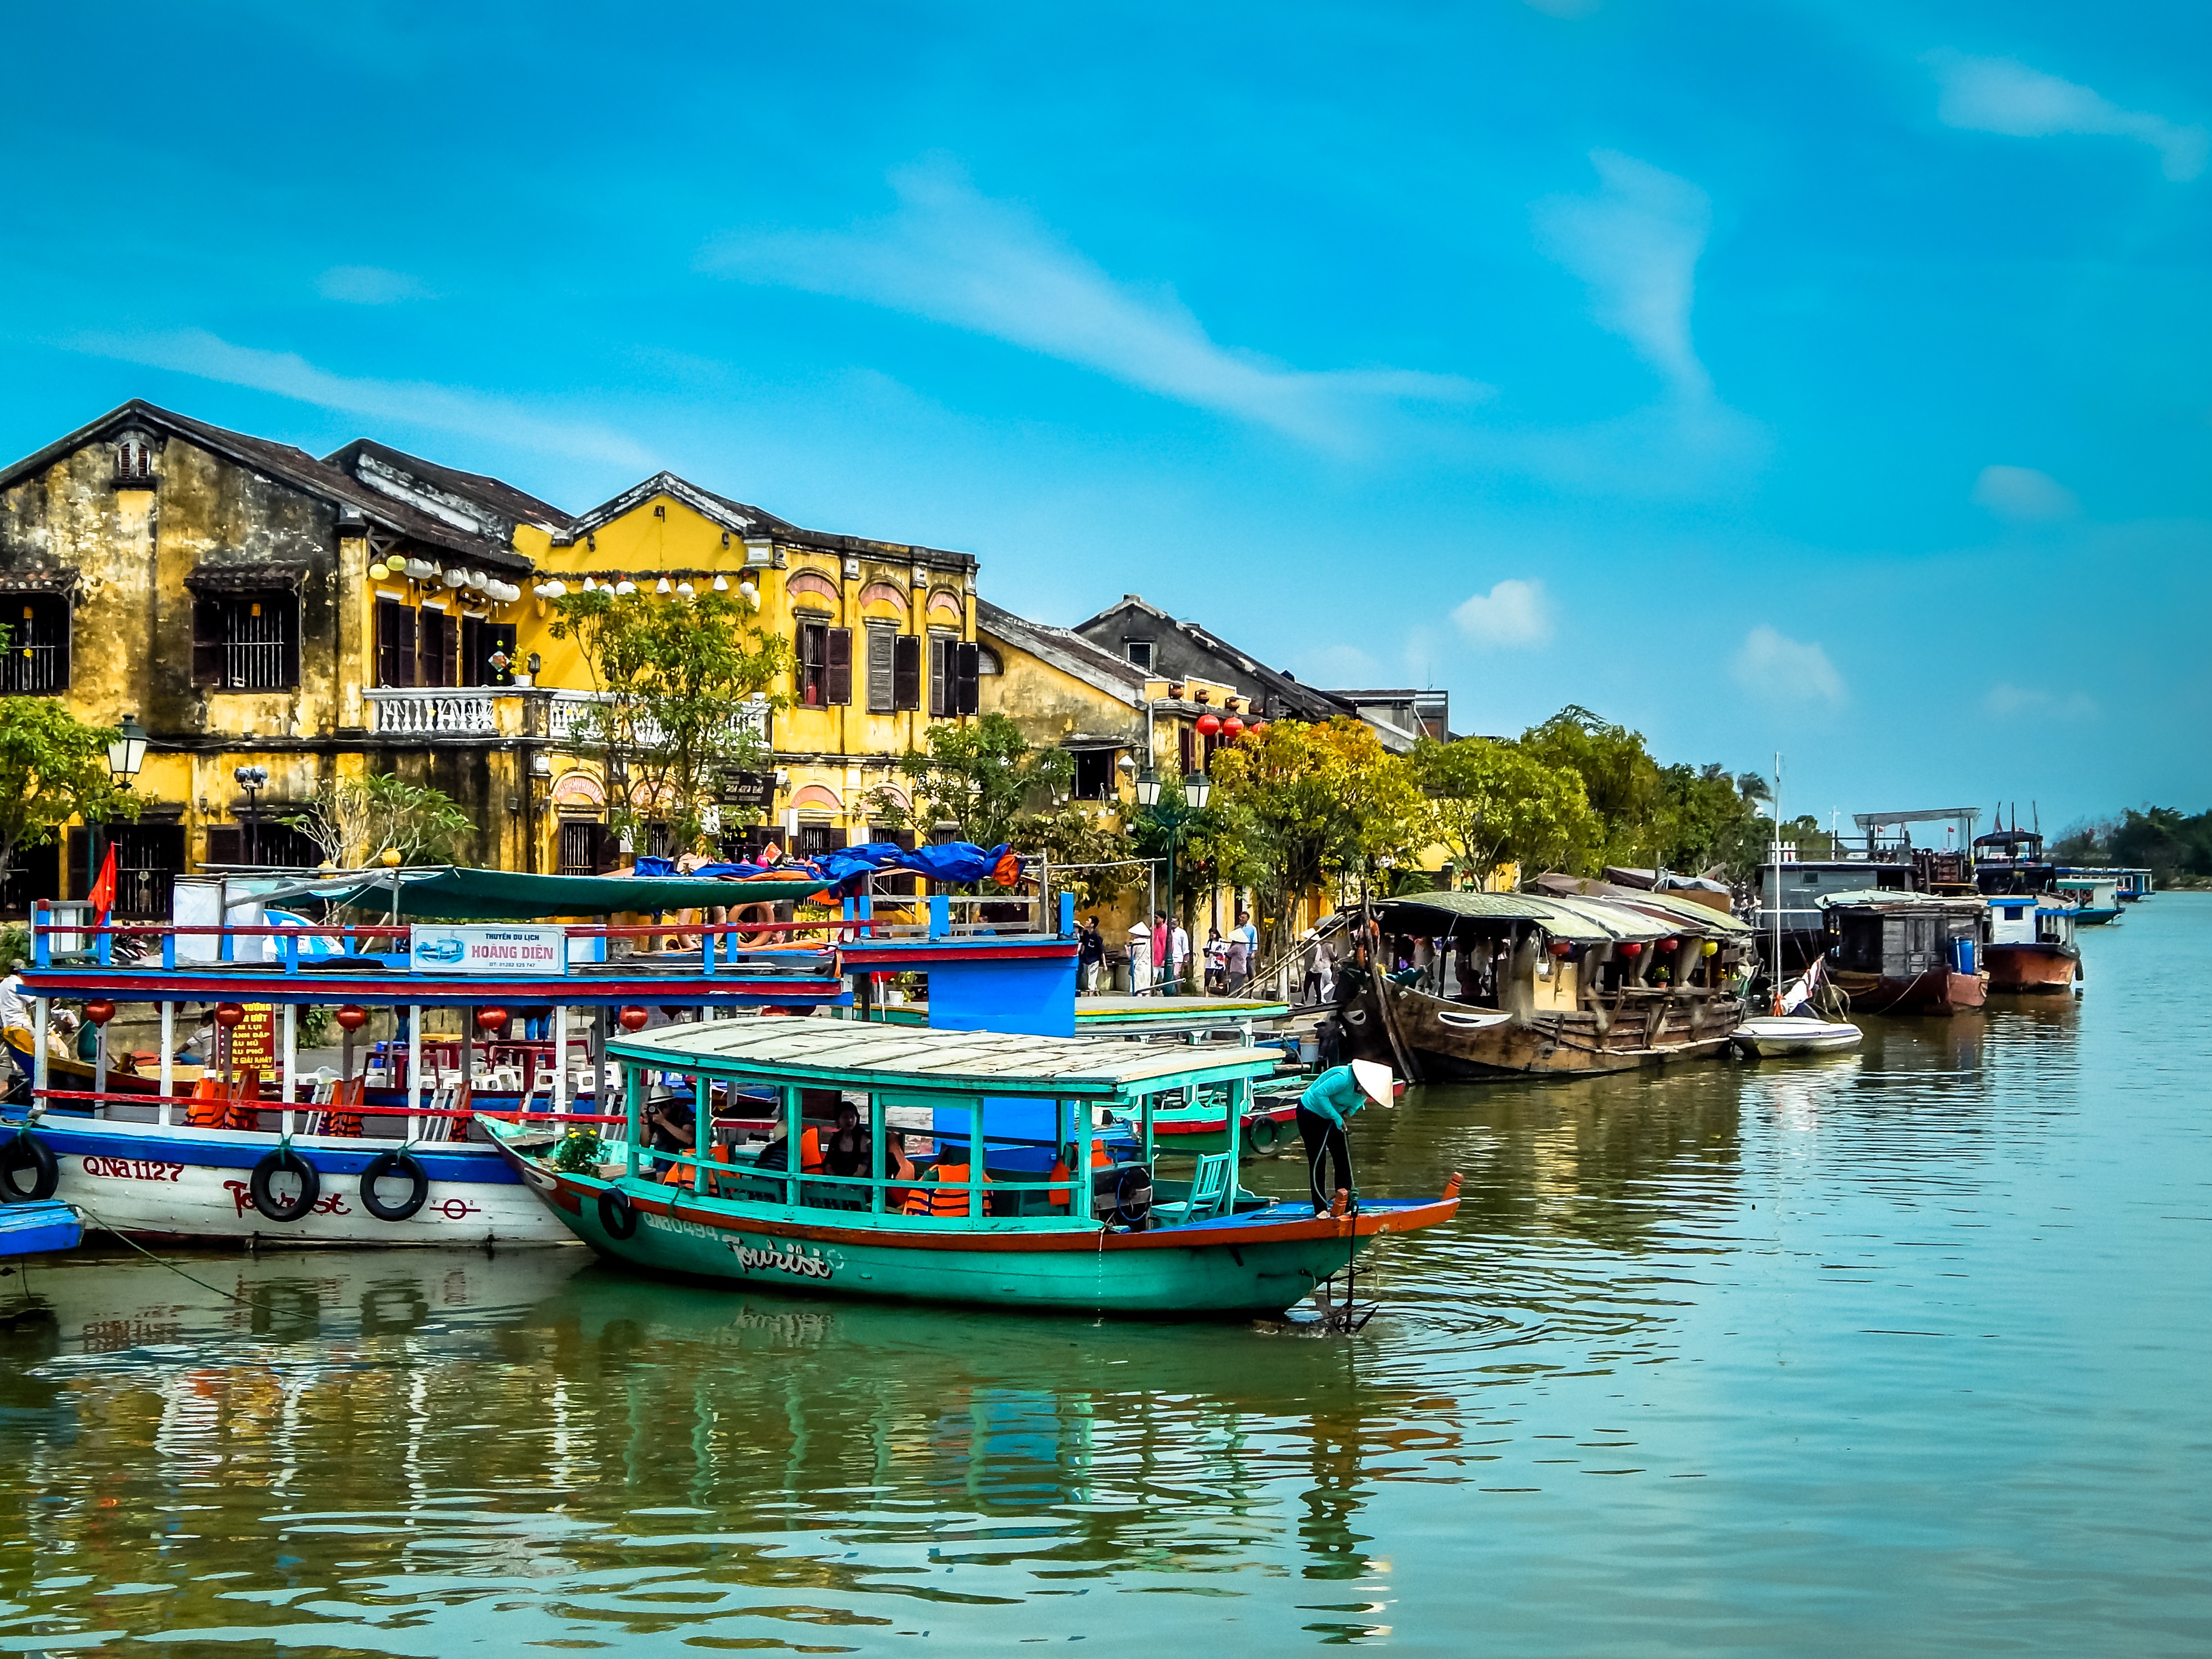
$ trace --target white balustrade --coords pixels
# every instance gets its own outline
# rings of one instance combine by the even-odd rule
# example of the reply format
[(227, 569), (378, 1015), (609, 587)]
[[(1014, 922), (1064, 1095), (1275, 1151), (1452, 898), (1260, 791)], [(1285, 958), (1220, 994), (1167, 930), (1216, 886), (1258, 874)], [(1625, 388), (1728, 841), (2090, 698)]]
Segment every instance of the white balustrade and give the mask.
[(363, 693), (374, 712), (373, 730), (379, 734), (427, 737), (497, 735), (499, 728), (495, 702), (500, 693), (489, 689), (382, 688)]

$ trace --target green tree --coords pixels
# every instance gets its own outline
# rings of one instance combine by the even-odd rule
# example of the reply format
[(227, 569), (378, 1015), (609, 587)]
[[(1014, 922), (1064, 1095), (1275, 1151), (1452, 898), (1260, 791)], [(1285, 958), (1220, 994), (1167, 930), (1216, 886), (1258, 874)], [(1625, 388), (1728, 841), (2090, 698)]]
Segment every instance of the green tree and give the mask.
[(435, 788), (408, 782), (394, 775), (377, 774), (362, 777), (326, 778), (319, 782), (303, 811), (283, 820), (313, 842), (328, 862), (343, 868), (362, 868), (389, 849), (398, 852), (404, 864), (463, 863), (475, 838), (476, 826), (453, 799)]
[(1473, 738), (1446, 744), (1424, 737), (1407, 758), (1412, 775), (1427, 799), (1431, 836), (1452, 853), (1461, 872), (1479, 889), (1503, 866), (1515, 863), (1525, 871), (1577, 866), (1598, 831), (1580, 774), (1571, 769), (1547, 765), (1516, 744)]
[(74, 818), (88, 823), (136, 819), (141, 808), (137, 796), (115, 784), (107, 767), (107, 746), (118, 732), (79, 720), (55, 699), (25, 696), (0, 696), (0, 880), (4, 880), (19, 849), (48, 844)]
[[(1717, 763), (1699, 768), (1680, 763), (1662, 769), (1656, 825), (1656, 864), (1661, 867), (1692, 872), (1717, 871), (1728, 878), (1742, 879), (1768, 856), (1772, 831), (1771, 822), (1757, 811), (1757, 803), (1770, 797), (1765, 782), (1753, 773), (1733, 778)], [(1755, 784), (1755, 794), (1746, 787)]]
[(601, 750), (608, 771), (609, 823), (627, 838), (649, 818), (666, 821), (678, 846), (695, 847), (707, 830), (712, 804), (725, 771), (760, 768), (769, 757), (762, 728), (739, 712), (743, 707), (779, 708), (789, 700), (770, 690), (795, 659), (791, 641), (757, 625), (757, 605), (738, 593), (707, 592), (670, 599), (599, 587), (556, 599), (554, 636), (576, 640), (600, 700), (579, 723), (579, 738)]
[(1042, 805), (1066, 793), (1073, 779), (1073, 760), (1064, 750), (1033, 748), (1010, 718), (992, 712), (967, 725), (937, 725), (929, 729), (927, 752), (908, 750), (899, 764), (915, 805), (909, 811), (878, 793), (874, 804), (882, 821), (925, 832), (940, 821), (957, 824), (960, 838), (986, 848), (1013, 842), (1026, 808)]
[(1573, 704), (1522, 735), (1519, 747), (1546, 767), (1570, 768), (1581, 776), (1598, 831), (1585, 855), (1585, 874), (1602, 865), (1650, 866), (1658, 862), (1659, 816), (1663, 794), (1660, 771), (1641, 734), (1619, 724), (1606, 722), (1586, 708)]
[(1106, 906), (1145, 878), (1144, 866), (1127, 861), (1135, 857), (1130, 835), (1115, 810), (1101, 811), (1093, 805), (1069, 802), (1047, 812), (1023, 814), (1014, 821), (1008, 839), (1019, 852), (1042, 854), (1050, 863), (1054, 890), (1073, 892), (1080, 914)]

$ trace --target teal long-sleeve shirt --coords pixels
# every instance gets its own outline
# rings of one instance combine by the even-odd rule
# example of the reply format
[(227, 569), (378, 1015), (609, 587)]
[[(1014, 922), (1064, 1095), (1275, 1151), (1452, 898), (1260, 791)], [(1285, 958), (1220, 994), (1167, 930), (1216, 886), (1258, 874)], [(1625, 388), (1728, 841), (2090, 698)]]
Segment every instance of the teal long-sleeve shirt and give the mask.
[(1348, 1119), (1367, 1103), (1368, 1097), (1359, 1086), (1349, 1065), (1336, 1066), (1321, 1074), (1301, 1096), (1300, 1103), (1304, 1109), (1335, 1123), (1340, 1127), (1348, 1127)]

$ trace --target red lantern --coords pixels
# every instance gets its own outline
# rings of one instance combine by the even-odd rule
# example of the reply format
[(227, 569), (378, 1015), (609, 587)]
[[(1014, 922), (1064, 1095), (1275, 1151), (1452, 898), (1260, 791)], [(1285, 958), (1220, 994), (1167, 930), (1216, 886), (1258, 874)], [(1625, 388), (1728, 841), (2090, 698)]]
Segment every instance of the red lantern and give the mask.
[(1563, 939), (1554, 939), (1551, 945), (1551, 953), (1556, 957), (1565, 957), (1571, 952), (1572, 945), (1569, 941)]
[(509, 1017), (507, 1009), (498, 1006), (479, 1007), (476, 1013), (476, 1022), (480, 1030), (489, 1034), (495, 1031), (506, 1025)]
[(243, 1021), (246, 1012), (242, 1005), (233, 1002), (217, 1003), (212, 1016), (217, 1024), (226, 1029), (234, 1028)]
[(1640, 956), (1644, 948), (1641, 943), (1631, 941), (1623, 943), (1620, 948), (1622, 955), (1632, 959)]
[(1222, 723), (1218, 716), (1210, 712), (1199, 716), (1195, 723), (1195, 728), (1201, 736), (1212, 738), (1222, 730)]
[(617, 1016), (618, 1023), (629, 1032), (635, 1033), (642, 1030), (649, 1021), (649, 1012), (645, 1007), (633, 1005), (622, 1008)]
[(83, 1016), (96, 1026), (104, 1026), (116, 1014), (116, 1006), (112, 1001), (102, 998), (88, 1000), (83, 1006)]
[(1235, 742), (1246, 728), (1241, 719), (1232, 715), (1224, 721), (1221, 728), (1222, 735), (1226, 741)]
[(359, 1030), (367, 1022), (368, 1017), (366, 1011), (356, 1005), (345, 1005), (337, 1010), (334, 1016), (336, 1023), (349, 1033)]
[(1256, 738), (1261, 737), (1267, 729), (1267, 722), (1255, 720), (1247, 729), (1249, 734)]
[(1658, 942), (1656, 948), (1661, 951), (1671, 952), (1679, 947), (1679, 939), (1669, 938)]

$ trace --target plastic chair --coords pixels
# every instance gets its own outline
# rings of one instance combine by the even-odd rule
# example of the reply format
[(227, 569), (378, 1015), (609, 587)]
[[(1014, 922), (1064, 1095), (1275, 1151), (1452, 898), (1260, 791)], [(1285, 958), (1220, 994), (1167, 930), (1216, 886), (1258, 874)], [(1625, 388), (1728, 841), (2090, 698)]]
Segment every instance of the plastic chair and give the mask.
[(1213, 1220), (1230, 1209), (1231, 1202), (1231, 1157), (1225, 1153), (1201, 1155), (1197, 1160), (1188, 1198), (1181, 1202), (1155, 1204), (1153, 1212), (1170, 1224)]

